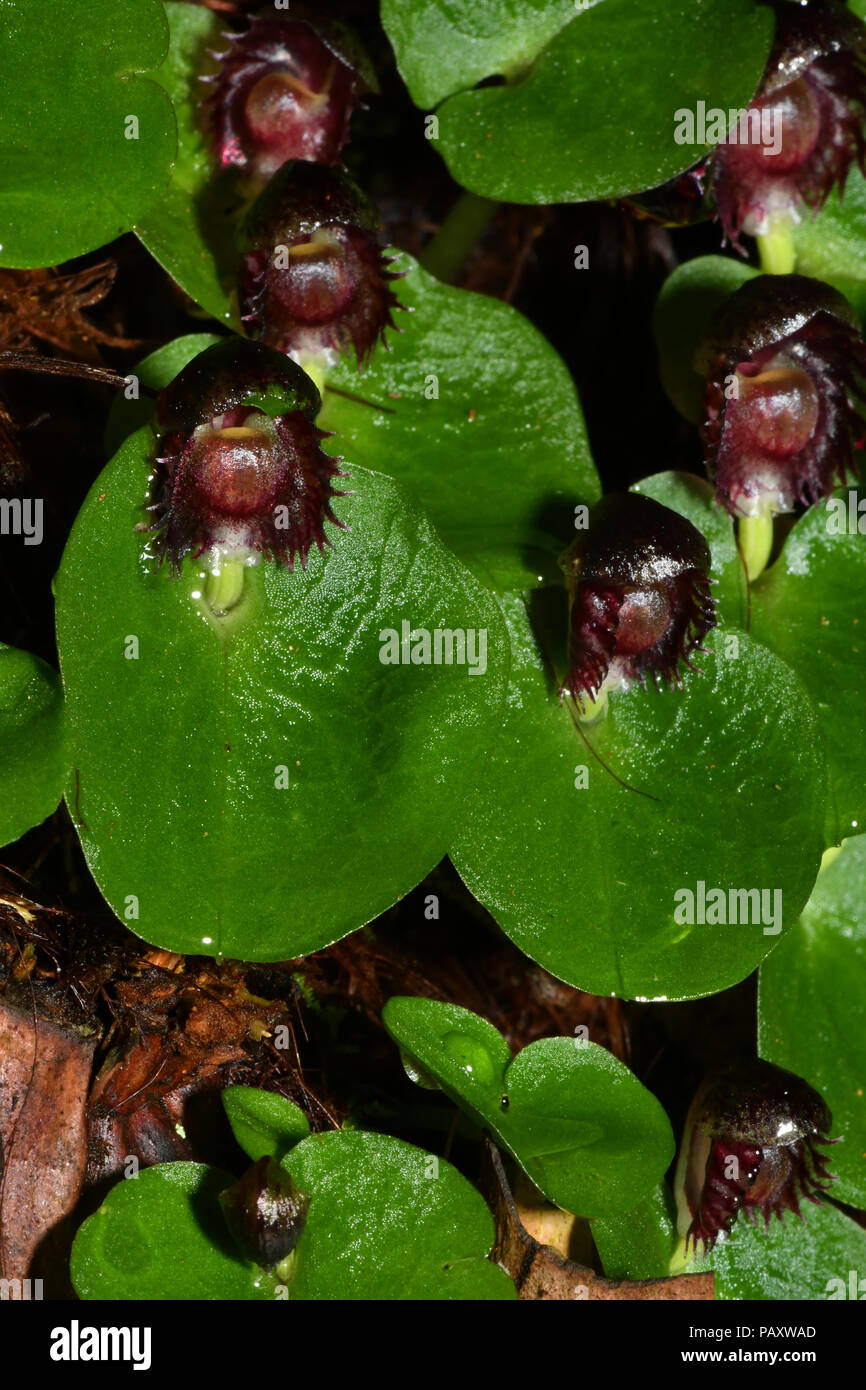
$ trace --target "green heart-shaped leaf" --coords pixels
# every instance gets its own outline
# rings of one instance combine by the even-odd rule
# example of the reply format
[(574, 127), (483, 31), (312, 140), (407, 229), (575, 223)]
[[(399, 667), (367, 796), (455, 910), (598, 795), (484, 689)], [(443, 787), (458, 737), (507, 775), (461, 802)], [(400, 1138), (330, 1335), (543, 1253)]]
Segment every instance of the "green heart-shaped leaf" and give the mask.
[[(815, 719), (805, 689), (790, 667), (744, 635), (717, 627), (708, 638), (715, 654), (699, 657), (704, 676), (686, 673), (683, 691), (634, 687), (611, 698), (608, 716), (586, 730), (592, 754), (579, 736), (520, 598), (511, 596), (502, 603), (512, 636), (512, 686), (499, 739), (468, 803), (468, 816), (452, 842), (451, 857), (467, 885), (522, 950), (560, 978), (591, 993), (632, 998), (692, 999), (728, 987), (750, 973), (799, 915), (814, 881), (820, 859), (825, 770)], [(534, 595), (532, 618), (561, 674), (567, 617), (564, 592)]]
[[(437, 146), (456, 180), (482, 196), (524, 203), (571, 202), (626, 195), (658, 186), (693, 164), (707, 148), (679, 140), (687, 136), (679, 111), (696, 109), (698, 99), (726, 111), (747, 105), (762, 75), (773, 32), (772, 12), (745, 0), (610, 0), (594, 4), (516, 4), (514, 0), (383, 0), (382, 18), (414, 102), (423, 107), (439, 104)], [(467, 91), (482, 78), (503, 77), (506, 83)]]
[[(361, 377), (348, 361), (328, 372), (320, 424), (337, 432), (333, 450), (404, 481), (428, 510), (443, 540), (482, 578), (498, 589), (535, 584), (551, 572), (552, 562), (572, 524), (575, 504), (593, 503), (600, 491), (574, 386), (562, 360), (526, 318), (504, 303), (443, 285), (405, 255), (396, 264), (409, 272), (396, 286), (400, 301), (411, 312), (397, 316), (402, 333), (390, 335), (390, 352), (380, 351)], [(334, 386), (373, 403), (377, 409), (334, 393)]]
[(425, 1072), (436, 1079), (443, 1090), (508, 1149), (540, 1191), (552, 1201), (577, 1215), (592, 1216), (628, 1210), (659, 1181), (673, 1156), (674, 1140), (667, 1118), (656, 1100), (624, 1065), (603, 1048), (583, 1038), (548, 1038), (529, 1044), (513, 1060), (504, 1039), (485, 1019), (456, 1006), (420, 998), (398, 997), (388, 1000), (382, 1015), (386, 1028), (405, 1054)]
[(707, 373), (711, 365), (703, 344), (704, 336), (714, 315), (728, 297), (759, 272), (741, 261), (721, 256), (704, 256), (680, 265), (665, 281), (659, 294), (654, 315), (654, 330), (659, 356), (659, 368), (662, 384), (674, 407), (693, 424), (701, 423), (704, 415), (704, 399)]
[(753, 585), (751, 633), (797, 670), (819, 715), (827, 751), (828, 781), (826, 844), (838, 844), (843, 838), (866, 831), (866, 747), (861, 733), (866, 684), (866, 637), (862, 629), (863, 607), (862, 596), (866, 582), (866, 490), (846, 489), (809, 509), (790, 532), (779, 560)]
[(494, 1222), (481, 1196), (451, 1164), (397, 1139), (357, 1130), (316, 1134), (299, 1144), (282, 1162), (298, 1186), (312, 1195), (307, 1224), (298, 1246), (298, 1264), (289, 1290), (292, 1300), (508, 1300), (516, 1298), (515, 1288), (503, 1270), (485, 1258), (494, 1242)]
[(51, 815), (61, 801), (67, 773), (63, 732), (63, 700), (58, 675), (35, 655), (0, 644), (0, 846), (12, 842)]
[(172, 950), (265, 959), (297, 956), (319, 948), (376, 916), (414, 886), (443, 856), (476, 761), (490, 745), (509, 663), (508, 643), (495, 602), (441, 545), (425, 517), (386, 478), (351, 467), (351, 493), (335, 505), (348, 530), (331, 532), (333, 548), (291, 572), (269, 560), (244, 572), (243, 598), (225, 619), (214, 618), (205, 600), (201, 566), (187, 559), (179, 581), (144, 557), (140, 523), (155, 442), (148, 427), (130, 438), (96, 481), (72, 530), (57, 580), (57, 624), (73, 763), (81, 780), (66, 792), (92, 872), (111, 907), (145, 939)]
[(168, 29), (160, 0), (91, 0), (87, 5), (53, 6), (50, 15), (30, 0), (7, 0), (0, 14), (0, 86), (5, 94), (0, 117), (0, 143), (3, 149), (3, 186), (0, 192), (0, 264), (23, 267), (52, 266), (107, 243), (129, 229), (151, 207), (167, 181), (176, 149), (176, 126), (170, 100), (157, 84), (139, 74), (160, 63), (168, 48)]
[(81, 1299), (360, 1300), (512, 1300), (517, 1293), (505, 1272), (486, 1258), (495, 1237), (493, 1218), (479, 1194), (452, 1165), (394, 1138), (354, 1131), (315, 1135), (301, 1141), (282, 1162), (298, 1186), (312, 1198), (287, 1284), (242, 1261), (229, 1235), (219, 1203), (219, 1193), (234, 1182), (229, 1173), (193, 1163), (161, 1164), (115, 1186), (99, 1210), (78, 1230), (73, 1249), (70, 1274)]
[(574, 0), (480, 0), (474, 4), (451, 0), (382, 0), (381, 14), (402, 74), (417, 105), (431, 108), (455, 93), (469, 88), (493, 74), (516, 79), (534, 60), (540, 50), (574, 19), (577, 7)]
[(221, 1098), (236, 1141), (254, 1162), (265, 1156), (281, 1158), (310, 1133), (309, 1122), (301, 1108), (279, 1094), (245, 1086), (230, 1086), (223, 1091)]
[(191, 1162), (158, 1164), (116, 1184), (100, 1208), (80, 1227), (73, 1245), (70, 1274), (80, 1300), (274, 1300), (276, 1283), (260, 1269), (243, 1261), (231, 1238), (219, 1204), (219, 1193), (235, 1181), (223, 1170)]
[(866, 992), (866, 838), (860, 836), (845, 843), (840, 853), (821, 873), (798, 925), (762, 965), (759, 980), (759, 1048), (761, 1056), (805, 1078), (822, 1095), (834, 1116), (829, 1136), (844, 1141), (827, 1151), (830, 1171), (838, 1178), (829, 1191), (834, 1199), (866, 1209), (866, 1040), (862, 1024), (863, 997)]

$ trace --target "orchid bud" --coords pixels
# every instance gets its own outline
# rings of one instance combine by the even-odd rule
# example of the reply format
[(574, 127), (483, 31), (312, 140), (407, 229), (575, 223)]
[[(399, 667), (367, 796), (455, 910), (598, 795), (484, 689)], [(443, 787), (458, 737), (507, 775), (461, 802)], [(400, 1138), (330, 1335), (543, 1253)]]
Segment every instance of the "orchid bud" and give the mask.
[(245, 1257), (270, 1272), (293, 1252), (304, 1229), (311, 1198), (295, 1185), (290, 1175), (271, 1157), (265, 1156), (254, 1163), (239, 1181), (220, 1194), (220, 1204), (230, 1232)]

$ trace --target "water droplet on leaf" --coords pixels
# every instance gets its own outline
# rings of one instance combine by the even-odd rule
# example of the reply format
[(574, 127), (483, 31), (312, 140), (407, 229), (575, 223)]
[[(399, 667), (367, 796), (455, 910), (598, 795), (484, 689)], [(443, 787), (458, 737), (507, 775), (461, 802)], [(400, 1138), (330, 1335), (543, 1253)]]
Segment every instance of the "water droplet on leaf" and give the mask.
[(437, 1080), (428, 1072), (421, 1068), (411, 1056), (404, 1049), (400, 1047), (400, 1056), (405, 1072), (410, 1080), (424, 1089), (435, 1090), (441, 1089)]
[(494, 1081), (495, 1071), (493, 1060), (485, 1047), (469, 1036), (453, 1030), (442, 1038), (442, 1046), (447, 1055), (470, 1076), (484, 1085)]

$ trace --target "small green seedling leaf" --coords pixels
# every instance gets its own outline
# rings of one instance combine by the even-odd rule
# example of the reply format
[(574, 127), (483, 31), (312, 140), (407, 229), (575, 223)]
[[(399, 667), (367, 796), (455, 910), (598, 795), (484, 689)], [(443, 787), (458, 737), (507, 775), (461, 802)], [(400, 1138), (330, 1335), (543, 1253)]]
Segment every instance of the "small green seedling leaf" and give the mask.
[(345, 1131), (314, 1135), (297, 1146), (282, 1162), (298, 1185), (312, 1196), (307, 1224), (298, 1247), (298, 1265), (290, 1287), (292, 1299), (317, 1300), (512, 1300), (517, 1294), (505, 1271), (487, 1259), (495, 1235), (492, 1216), (480, 1195), (450, 1163), (392, 1137), (358, 1131)]
[(231, 1086), (222, 1091), (222, 1102), (230, 1123), (235, 1139), (254, 1162), (268, 1155), (280, 1159), (310, 1133), (309, 1121), (301, 1108), (280, 1095), (253, 1087)]
[(70, 1270), (77, 1296), (84, 1300), (188, 1300), (211, 1301), (274, 1300), (276, 1283), (258, 1267), (245, 1262), (231, 1237), (219, 1203), (220, 1193), (235, 1181), (228, 1172), (192, 1161), (156, 1165), (116, 1184), (96, 1213), (83, 1223), (73, 1245)]
[(669, 1123), (657, 1101), (616, 1057), (584, 1037), (543, 1039), (527, 1046), (512, 1060), (505, 1040), (488, 1022), (457, 1006), (419, 998), (395, 997), (383, 1009), (383, 1022), (394, 1040), (425, 1071), (435, 1077), (442, 1089), (507, 1148), (541, 1192), (553, 1202), (577, 1215), (592, 1216), (627, 1211), (659, 1181), (672, 1158), (674, 1143)]

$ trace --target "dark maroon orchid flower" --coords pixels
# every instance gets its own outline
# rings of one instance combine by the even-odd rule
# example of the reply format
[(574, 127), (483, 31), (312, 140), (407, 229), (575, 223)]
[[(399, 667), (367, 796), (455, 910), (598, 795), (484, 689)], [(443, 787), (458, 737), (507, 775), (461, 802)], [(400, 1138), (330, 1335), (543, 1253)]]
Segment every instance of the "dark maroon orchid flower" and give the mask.
[(795, 225), (806, 213), (820, 210), (834, 186), (842, 190), (853, 162), (866, 174), (866, 25), (840, 2), (821, 0), (799, 5), (791, 0), (767, 0), (777, 17), (774, 43), (759, 90), (745, 111), (726, 111), (699, 103), (694, 111), (683, 107), (677, 114), (684, 142), (714, 145), (692, 167), (660, 187), (624, 201), (635, 214), (678, 227), (719, 215), (726, 238), (744, 255), (740, 234), (767, 236), (774, 227)]
[(702, 431), (706, 463), (721, 503), (735, 516), (788, 512), (826, 496), (855, 469), (853, 444), (866, 427), (860, 413), (866, 369), (866, 349), (853, 311), (842, 296), (817, 280), (794, 276), (760, 276), (747, 282), (724, 305), (710, 327), (706, 353), (712, 364), (708, 375)]
[(297, 555), (305, 566), (311, 546), (325, 547), (324, 521), (342, 525), (332, 513), (333, 479), (340, 474), (336, 461), (323, 453), (319, 442), (327, 435), (314, 424), (321, 402), (316, 386), (296, 364), (269, 347), (234, 337), (212, 346), (193, 360), (159, 396), (157, 411), (159, 442), (149, 508), (154, 514), (155, 551), (178, 572), (185, 556), (196, 557), (216, 546), (223, 553), (242, 555), (266, 554), (291, 568)]
[(833, 1118), (820, 1095), (801, 1078), (768, 1062), (757, 1060), (730, 1066), (710, 1076), (697, 1093), (687, 1117), (677, 1179), (681, 1231), (685, 1227), (686, 1244), (710, 1250), (718, 1239), (729, 1233), (740, 1210), (751, 1220), (763, 1215), (766, 1229), (773, 1215), (781, 1218), (788, 1209), (800, 1217), (800, 1201), (805, 1199), (818, 1205), (833, 1179), (827, 1172), (828, 1157), (817, 1147), (835, 1142), (827, 1138)]
[(710, 551), (703, 536), (684, 517), (644, 495), (629, 493), (607, 495), (593, 508), (587, 530), (579, 533), (563, 560), (570, 593), (569, 671), (562, 695), (570, 694), (578, 703), (597, 700), (601, 692), (659, 675), (670, 683), (680, 684), (679, 663), (695, 669), (688, 658), (715, 623), (715, 605), (709, 594)]
[(241, 168), (262, 182), (274, 174), (288, 159), (302, 159), (334, 166), (348, 137), (352, 113), (369, 84), (357, 63), (357, 53), (344, 31), (324, 22), (266, 13), (254, 17), (245, 32), (227, 35), (229, 49), (219, 57), (220, 70), (204, 80), (212, 86), (207, 105), (212, 145), (220, 166)]
[(842, 188), (854, 160), (866, 174), (866, 26), (844, 6), (831, 3), (794, 4), (789, 0), (775, 0), (776, 30), (774, 43), (761, 87), (740, 122), (716, 148), (712, 174), (712, 192), (726, 236), (739, 248), (739, 234), (765, 235), (777, 221), (799, 222), (805, 209), (819, 210), (834, 187)]
[(389, 270), (377, 238), (377, 218), (373, 206), (345, 175), (300, 161), (285, 166), (267, 186), (247, 215), (240, 282), (241, 313), (250, 335), (299, 359), (355, 351), (359, 366), (368, 359), (388, 327), (394, 327), (391, 311), (400, 306), (390, 284), (397, 276)]

